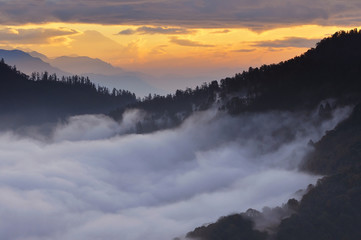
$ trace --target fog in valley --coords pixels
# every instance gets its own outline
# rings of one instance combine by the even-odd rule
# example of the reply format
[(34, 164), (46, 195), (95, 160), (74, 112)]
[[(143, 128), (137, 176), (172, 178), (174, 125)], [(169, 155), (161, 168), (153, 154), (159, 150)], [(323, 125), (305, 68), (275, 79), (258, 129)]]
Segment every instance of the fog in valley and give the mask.
[(303, 156), (313, 149), (307, 142), (319, 140), (327, 130), (331, 130), (350, 113), (351, 108), (334, 109), (332, 118), (321, 120), (316, 111), (312, 113), (287, 112), (245, 113), (235, 117), (216, 110), (195, 113), (178, 128), (146, 134), (135, 134), (137, 122), (142, 120), (146, 113), (135, 110), (126, 112), (121, 123), (102, 115), (91, 115), (75, 116), (54, 126), (30, 127), (15, 132), (5, 131), (0, 134), (0, 219), (0, 238), (18, 240), (85, 240), (108, 239), (136, 240), (151, 239), (170, 240), (176, 237), (182, 237), (194, 228), (217, 220), (220, 216), (245, 211), (249, 208), (261, 210), (265, 206), (274, 207), (286, 202), (289, 198), (296, 197), (295, 192), (315, 182), (319, 177), (297, 171)]

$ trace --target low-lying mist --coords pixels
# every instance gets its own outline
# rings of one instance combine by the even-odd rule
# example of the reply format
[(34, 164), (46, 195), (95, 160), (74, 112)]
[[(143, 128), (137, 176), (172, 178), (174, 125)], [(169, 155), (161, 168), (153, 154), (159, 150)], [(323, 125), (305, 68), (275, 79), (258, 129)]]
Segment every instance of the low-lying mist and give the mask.
[(316, 114), (273, 112), (261, 114), (244, 114), (237, 117), (231, 117), (224, 113), (211, 110), (194, 114), (177, 129), (160, 131), (149, 134), (133, 134), (136, 122), (142, 113), (138, 111), (126, 112), (121, 124), (101, 115), (76, 116), (54, 127), (48, 136), (41, 137), (41, 129), (28, 130), (26, 136), (11, 132), (2, 132), (0, 138), (0, 239), (27, 240), (81, 240), (112, 239), (133, 240), (153, 239), (168, 240), (183, 235), (198, 226), (215, 221), (221, 216), (236, 212), (242, 212), (249, 208), (260, 209), (265, 206), (274, 207), (293, 197), (293, 193), (316, 181), (317, 177), (297, 171), (297, 167), (303, 157), (312, 148), (306, 143), (317, 140), (349, 114), (350, 108), (336, 109), (331, 119), (321, 121)]

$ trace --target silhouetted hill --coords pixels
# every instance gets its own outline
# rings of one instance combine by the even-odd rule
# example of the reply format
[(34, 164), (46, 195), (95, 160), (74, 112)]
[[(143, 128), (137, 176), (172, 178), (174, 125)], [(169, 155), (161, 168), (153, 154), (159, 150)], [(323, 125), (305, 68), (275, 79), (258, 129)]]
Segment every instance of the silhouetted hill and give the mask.
[(113, 90), (111, 93), (107, 88), (101, 87), (96, 88), (94, 84), (87, 78), (75, 76), (59, 79), (54, 75), (48, 75), (47, 73), (35, 75), (30, 78), (26, 75), (9, 66), (2, 61), (0, 64), (0, 115), (2, 127), (14, 127), (26, 124), (37, 124), (49, 121), (55, 121), (64, 117), (77, 114), (100, 113), (105, 113), (113, 109), (136, 101), (135, 95), (127, 91), (123, 91)]

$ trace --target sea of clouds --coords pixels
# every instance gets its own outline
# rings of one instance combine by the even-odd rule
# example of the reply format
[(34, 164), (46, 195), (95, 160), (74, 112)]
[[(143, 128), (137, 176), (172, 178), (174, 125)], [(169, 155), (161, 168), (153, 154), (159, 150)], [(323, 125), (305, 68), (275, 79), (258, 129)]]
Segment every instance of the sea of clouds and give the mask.
[(235, 117), (213, 110), (197, 113), (189, 118), (178, 128), (146, 134), (134, 134), (135, 124), (144, 113), (137, 111), (125, 112), (122, 124), (102, 115), (91, 115), (75, 116), (56, 125), (48, 136), (41, 136), (39, 129), (34, 129), (25, 135), (9, 131), (0, 133), (0, 239), (25, 240), (138, 240), (147, 239), (170, 240), (184, 235), (200, 225), (216, 221), (220, 216), (245, 211), (249, 208), (261, 209), (265, 206), (274, 207), (292, 198), (297, 190), (306, 188), (308, 184), (315, 183), (318, 177), (297, 171), (297, 167), (311, 148), (307, 143), (311, 140), (316, 141), (350, 113), (350, 108), (336, 109), (331, 119), (321, 121), (316, 114), (273, 112), (259, 114), (249, 113)]

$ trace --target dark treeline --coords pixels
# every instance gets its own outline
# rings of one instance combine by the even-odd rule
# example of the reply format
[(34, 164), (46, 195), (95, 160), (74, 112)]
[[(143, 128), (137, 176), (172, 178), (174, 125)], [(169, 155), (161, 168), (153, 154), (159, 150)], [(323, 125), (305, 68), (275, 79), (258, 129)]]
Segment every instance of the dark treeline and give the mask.
[(271, 238), (277, 230), (278, 225), (281, 220), (289, 216), (297, 211), (299, 207), (299, 202), (295, 199), (291, 199), (281, 207), (270, 208), (266, 207), (260, 212), (254, 209), (248, 209), (246, 212), (238, 214), (234, 214), (220, 218), (217, 222), (204, 226), (199, 227), (188, 233), (186, 236), (189, 239), (226, 240), (266, 240)]
[[(177, 90), (175, 94), (170, 94), (166, 96), (151, 95), (138, 102), (127, 107), (127, 109), (138, 108), (150, 113), (146, 122), (150, 123), (162, 118), (170, 119), (174, 122), (170, 126), (175, 126), (194, 111), (204, 110), (214, 106), (231, 114), (237, 114), (248, 111), (289, 110), (289, 111), (314, 109), (322, 100), (333, 98), (338, 100), (337, 104), (354, 104), (361, 100), (361, 31), (355, 29), (348, 32), (342, 31), (320, 41), (315, 48), (309, 50), (300, 56), (277, 64), (265, 65), (258, 68), (251, 68), (247, 71), (237, 74), (233, 77), (223, 79), (219, 82), (215, 81), (193, 89)], [(119, 109), (112, 112), (111, 116), (119, 120), (126, 109)], [(149, 128), (148, 132), (156, 129)], [(168, 126), (161, 126), (159, 128)]]
[(77, 76), (63, 77), (59, 79), (55, 74), (41, 73), (33, 73), (30, 77), (20, 72), (14, 67), (9, 66), (1, 59), (0, 64), (0, 117), (2, 121), (2, 128), (7, 127), (13, 127), (29, 124), (36, 124), (50, 121), (54, 121), (71, 115), (78, 114), (106, 113), (113, 109), (127, 105), (136, 101), (136, 96), (128, 91), (114, 89), (111, 91), (104, 87), (96, 87), (87, 77)]
[(196, 110), (204, 110), (209, 108), (211, 104), (215, 101), (216, 95), (219, 91), (219, 86), (217, 81), (213, 81), (209, 84), (205, 83), (200, 87), (196, 87), (195, 89), (188, 88), (185, 90), (178, 90), (173, 94), (169, 94), (165, 96), (155, 95), (150, 95), (146, 97), (140, 102), (133, 104), (132, 107), (138, 107), (151, 112), (160, 113), (168, 112), (171, 114), (175, 114), (181, 112), (190, 112)]
[[(30, 77), (26, 76), (28, 80), (35, 81), (42, 81), (59, 82), (68, 85), (75, 86), (79, 86), (83, 88), (87, 88), (92, 89), (97, 91), (97, 93), (109, 96), (123, 98), (128, 97), (133, 103), (136, 98), (135, 94), (130, 92), (131, 91), (117, 89), (113, 88), (111, 92), (107, 87), (101, 86), (97, 86), (87, 77), (77, 75), (69, 76), (63, 76), (60, 78), (54, 73), (55, 74), (50, 74), (46, 71), (41, 73), (37, 72), (33, 72)], [(16, 70), (15, 66), (13, 69)]]
[(324, 99), (333, 98), (338, 99), (345, 103), (352, 102), (356, 102), (360, 100), (361, 83), (360, 79), (361, 69), (361, 31), (355, 29), (348, 32), (342, 31), (336, 33), (330, 37), (322, 40), (318, 43), (316, 47), (309, 50), (300, 56), (278, 64), (264, 65), (259, 68), (252, 68), (232, 78), (221, 80), (221, 87), (223, 95), (245, 91), (252, 104), (243, 104), (241, 98), (237, 97), (232, 100), (226, 107), (232, 113), (238, 113), (245, 110), (256, 111), (268, 110), (272, 109), (283, 110), (311, 109)]
[(264, 231), (254, 230), (254, 223), (250, 218), (245, 217), (241, 214), (235, 214), (225, 217), (221, 217), (216, 223), (210, 224), (207, 226), (197, 227), (194, 231), (187, 233), (187, 238), (197, 239), (220, 240), (266, 240), (268, 236), (267, 232)]
[(178, 90), (173, 94), (169, 94), (165, 96), (155, 95), (152, 96), (151, 94), (140, 101), (129, 105), (125, 108), (115, 110), (110, 113), (110, 116), (119, 121), (121, 121), (123, 113), (128, 109), (140, 109), (145, 111), (148, 113), (143, 122), (138, 122), (137, 129), (139, 133), (150, 132), (160, 129), (174, 127), (178, 125), (195, 111), (205, 110), (211, 107), (216, 99), (216, 95), (219, 90), (218, 81), (214, 81), (209, 84), (205, 83), (200, 87), (196, 87), (195, 89)]

